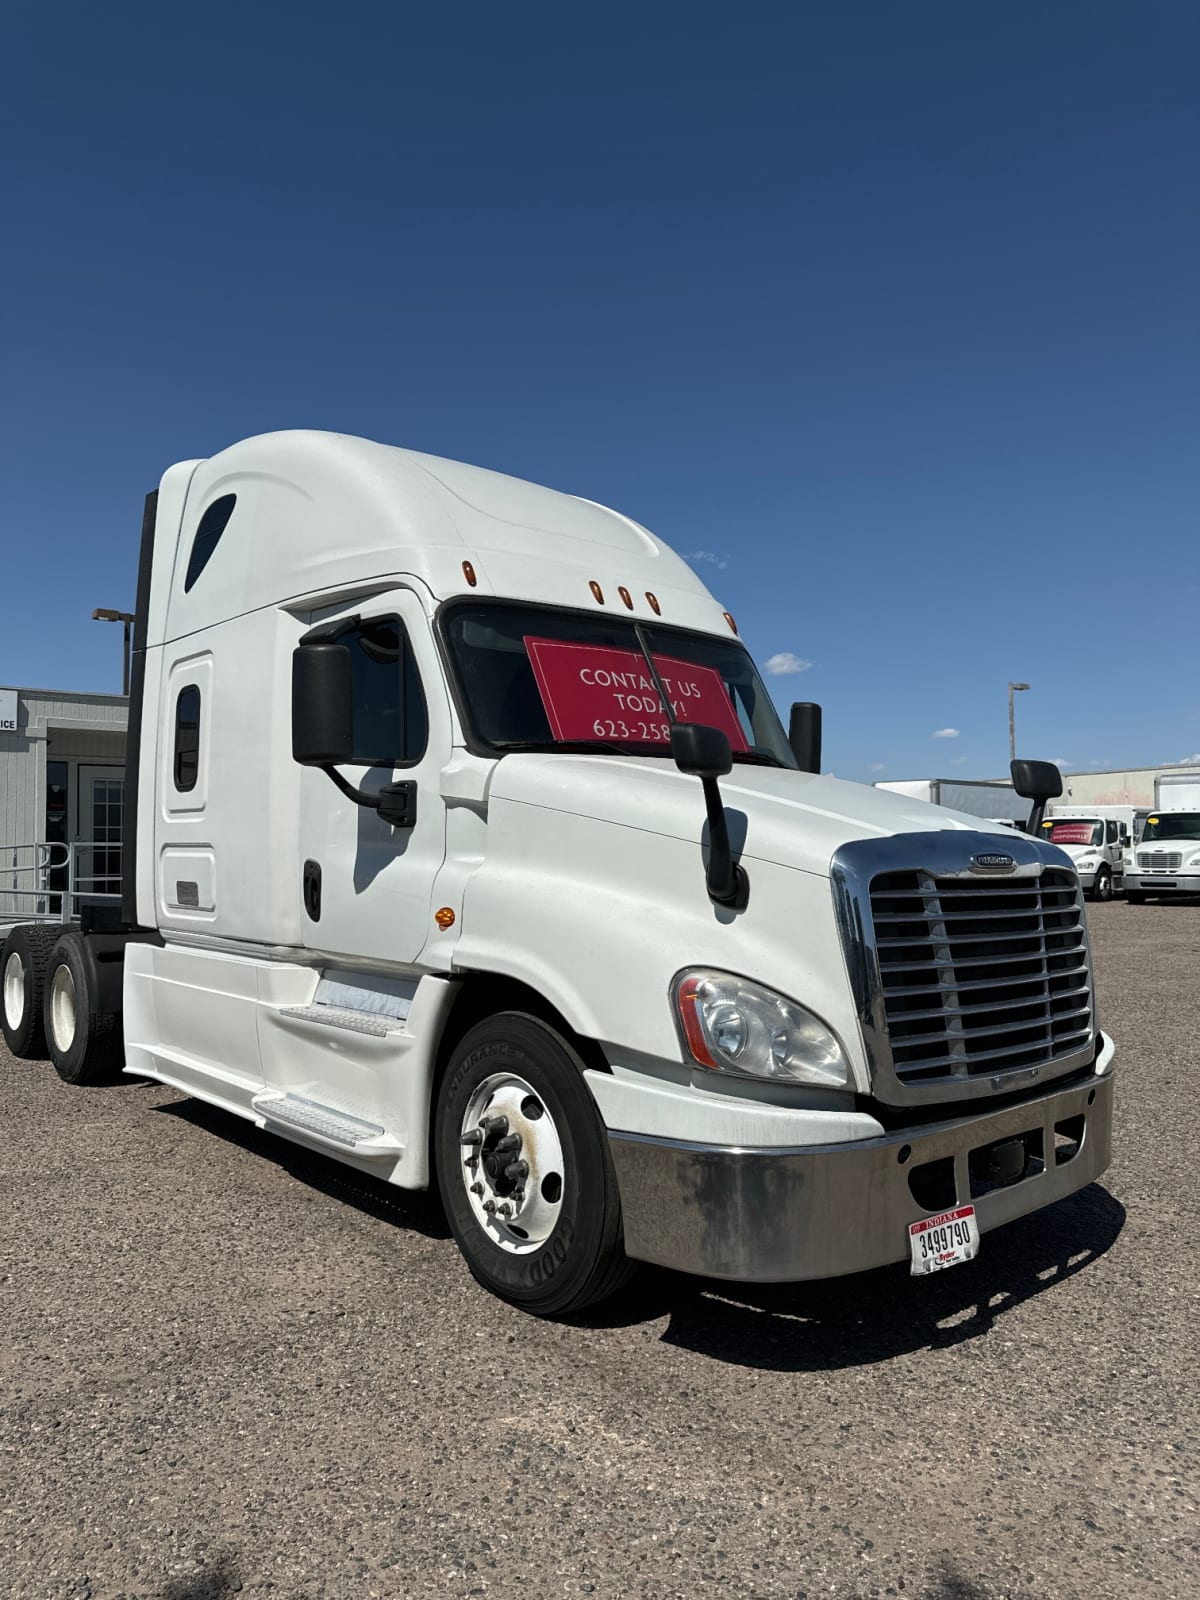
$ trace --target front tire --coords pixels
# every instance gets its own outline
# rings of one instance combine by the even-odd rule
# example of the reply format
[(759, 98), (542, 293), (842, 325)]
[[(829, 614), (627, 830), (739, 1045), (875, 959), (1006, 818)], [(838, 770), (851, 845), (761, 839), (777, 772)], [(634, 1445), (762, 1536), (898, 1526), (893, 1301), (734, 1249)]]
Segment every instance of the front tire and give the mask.
[(123, 1063), (123, 1042), (120, 1013), (98, 1011), (89, 965), (84, 956), (80, 934), (65, 934), (55, 946), (47, 966), (43, 1004), (44, 1026), (48, 1053), (58, 1075), (69, 1084), (82, 1086), (109, 1083), (116, 1079)]
[(1099, 868), (1096, 874), (1090, 896), (1094, 901), (1103, 902), (1111, 900), (1113, 893), (1113, 880), (1111, 871), (1107, 868)]
[(43, 992), (47, 963), (62, 928), (32, 924), (15, 927), (4, 944), (0, 968), (0, 1025), (7, 1048), (17, 1059), (44, 1059), (47, 1053), (43, 1022)]
[(566, 1316), (613, 1294), (634, 1270), (624, 1255), (619, 1194), (604, 1127), (583, 1075), (584, 1063), (560, 1035), (538, 1018), (517, 1012), (499, 1013), (473, 1027), (454, 1049), (439, 1090), (436, 1115), (436, 1161), (442, 1201), (454, 1236), (475, 1279), (493, 1294), (538, 1316)]

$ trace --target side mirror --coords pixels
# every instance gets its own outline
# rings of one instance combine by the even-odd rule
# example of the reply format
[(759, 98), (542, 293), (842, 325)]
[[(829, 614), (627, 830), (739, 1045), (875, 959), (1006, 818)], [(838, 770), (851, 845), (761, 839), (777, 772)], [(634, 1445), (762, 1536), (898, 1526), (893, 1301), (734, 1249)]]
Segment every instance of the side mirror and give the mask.
[(700, 724), (674, 723), (671, 729), (671, 752), (680, 771), (701, 778), (709, 832), (709, 857), (706, 875), (707, 892), (715, 904), (743, 911), (748, 901), (749, 884), (746, 873), (733, 859), (726, 816), (717, 780), (732, 769), (731, 746), (727, 735), (721, 730)]
[(816, 774), (820, 772), (821, 765), (822, 727), (822, 710), (819, 704), (807, 702), (796, 702), (791, 707), (788, 738), (791, 749), (796, 759), (799, 770)]
[(1041, 802), (1060, 797), (1063, 791), (1062, 772), (1053, 762), (1014, 759), (1011, 763), (1011, 773), (1014, 790), (1020, 797)]
[(677, 723), (672, 726), (670, 739), (671, 753), (681, 772), (707, 779), (715, 779), (729, 773), (732, 767), (732, 754), (728, 736), (720, 729), (693, 723)]
[(1014, 790), (1019, 796), (1034, 801), (1027, 826), (1029, 834), (1036, 836), (1040, 830), (1047, 800), (1060, 797), (1063, 791), (1062, 773), (1054, 763), (1034, 760), (1013, 759), (1010, 767)]
[(351, 655), (347, 647), (325, 639), (294, 649), (292, 661), (292, 759), (301, 764), (315, 766), (337, 765), (351, 760), (353, 753), (352, 679)]

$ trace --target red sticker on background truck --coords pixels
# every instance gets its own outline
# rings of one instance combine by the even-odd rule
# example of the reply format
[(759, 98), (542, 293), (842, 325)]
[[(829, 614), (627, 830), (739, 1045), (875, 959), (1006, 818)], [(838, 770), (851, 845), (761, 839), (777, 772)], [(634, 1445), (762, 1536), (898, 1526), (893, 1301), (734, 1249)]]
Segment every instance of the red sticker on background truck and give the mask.
[[(657, 689), (644, 658), (635, 651), (526, 636), (524, 641), (554, 738), (561, 742), (605, 741), (669, 743), (670, 727)], [(726, 733), (732, 752), (745, 752), (749, 747), (722, 679), (717, 669), (655, 654), (654, 663), (678, 720), (712, 726)]]

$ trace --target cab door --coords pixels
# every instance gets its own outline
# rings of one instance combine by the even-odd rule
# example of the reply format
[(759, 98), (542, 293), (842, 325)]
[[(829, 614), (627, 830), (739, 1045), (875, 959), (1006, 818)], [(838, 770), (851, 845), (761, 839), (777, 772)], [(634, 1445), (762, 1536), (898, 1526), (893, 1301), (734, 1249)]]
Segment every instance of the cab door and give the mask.
[(451, 752), (450, 708), (429, 623), (414, 591), (398, 589), (368, 601), (311, 613), (308, 621), (323, 628), (344, 621), (336, 640), (350, 649), (353, 680), (354, 761), (338, 769), (351, 786), (373, 794), (389, 783), (413, 784), (413, 825), (396, 827), (343, 794), (323, 769), (301, 768), (299, 842), (295, 892), (300, 901), (304, 946), (338, 958), (414, 966), (430, 933), (432, 888), (446, 849), (445, 813), (439, 791), (439, 775)]

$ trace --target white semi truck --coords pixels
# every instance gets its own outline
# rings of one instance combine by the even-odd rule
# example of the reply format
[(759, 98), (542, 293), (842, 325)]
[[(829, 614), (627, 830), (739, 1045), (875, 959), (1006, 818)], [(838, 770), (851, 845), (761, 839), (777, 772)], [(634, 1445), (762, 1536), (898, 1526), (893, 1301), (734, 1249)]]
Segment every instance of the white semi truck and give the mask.
[[(1090, 1184), (1110, 1161), (1114, 1045), (1099, 1029), (1078, 876), (1060, 850), (941, 808), (819, 775), (819, 713), (798, 706), (786, 734), (731, 618), (684, 562), (640, 525), (599, 505), (468, 466), (342, 436), (297, 431), (259, 437), (168, 469), (144, 514), (131, 705), (123, 922), (14, 930), (3, 957), (4, 1036), (22, 1056), (46, 1050), (65, 1081), (90, 1082), (123, 1066), (406, 1188), (438, 1184), (450, 1225), (474, 1276), (491, 1291), (543, 1316), (570, 1313), (612, 1292), (638, 1259), (733, 1280), (789, 1280), (844, 1274), (905, 1259), (920, 1274), (972, 1257), (984, 1232)], [(1057, 791), (1055, 768), (1017, 762), (1018, 786), (1039, 804)]]
[(1148, 816), (1131, 866), (1126, 872), (1126, 895), (1132, 904), (1142, 903), (1149, 897), (1176, 898), (1181, 895), (1200, 895), (1200, 775), (1189, 773), (1161, 774), (1155, 781), (1155, 808)]

